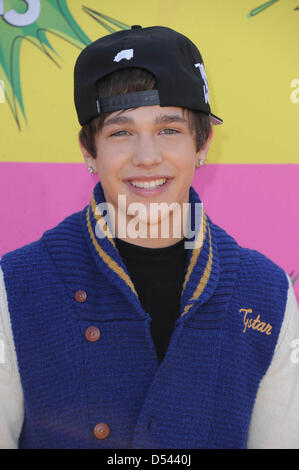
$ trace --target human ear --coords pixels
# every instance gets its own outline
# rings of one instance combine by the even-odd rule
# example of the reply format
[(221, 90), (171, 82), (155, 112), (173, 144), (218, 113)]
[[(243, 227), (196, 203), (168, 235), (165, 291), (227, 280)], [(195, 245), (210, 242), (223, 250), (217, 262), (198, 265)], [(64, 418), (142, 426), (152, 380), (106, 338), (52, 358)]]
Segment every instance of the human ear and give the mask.
[(78, 140), (79, 146), (83, 156), (85, 162), (88, 168), (92, 167), (93, 169), (94, 167), (94, 159), (82, 143), (80, 137), (81, 136), (78, 136)]
[(214, 133), (213, 128), (213, 127), (211, 124), (209, 135), (206, 141), (196, 154), (197, 158), (197, 167), (201, 166), (205, 163), (206, 159)]

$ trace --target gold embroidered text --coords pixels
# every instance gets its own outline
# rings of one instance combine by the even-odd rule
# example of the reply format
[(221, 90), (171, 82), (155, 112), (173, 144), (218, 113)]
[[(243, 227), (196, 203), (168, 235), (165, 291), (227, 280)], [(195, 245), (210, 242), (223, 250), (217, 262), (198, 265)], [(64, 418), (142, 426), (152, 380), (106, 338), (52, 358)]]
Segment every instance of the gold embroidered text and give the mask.
[(254, 318), (248, 315), (252, 313), (252, 309), (247, 309), (243, 308), (238, 311), (242, 312), (246, 312), (244, 314), (243, 320), (244, 326), (243, 333), (245, 333), (247, 328), (251, 328), (252, 329), (268, 335), (272, 335), (271, 334), (272, 327), (271, 324), (260, 321), (260, 314), (259, 314)]

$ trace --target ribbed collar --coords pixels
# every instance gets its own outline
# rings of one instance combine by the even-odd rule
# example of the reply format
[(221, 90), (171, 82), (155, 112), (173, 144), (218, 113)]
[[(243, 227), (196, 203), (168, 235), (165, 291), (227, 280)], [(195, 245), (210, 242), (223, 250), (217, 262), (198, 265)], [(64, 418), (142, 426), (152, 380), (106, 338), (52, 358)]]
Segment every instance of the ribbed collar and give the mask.
[[(82, 212), (82, 223), (87, 242), (97, 266), (104, 274), (127, 298), (141, 316), (146, 319), (148, 315), (141, 307), (136, 290), (125, 265), (117, 249), (109, 227), (103, 223), (106, 214), (101, 212), (98, 205), (106, 202), (102, 186), (99, 181), (93, 190), (90, 203)], [(195, 235), (197, 242), (194, 249), (188, 249), (186, 271), (181, 298), (181, 312), (179, 321), (189, 318), (197, 307), (208, 301), (215, 291), (219, 278), (219, 260), (217, 246), (216, 233), (213, 224), (203, 209), (201, 213), (201, 222)], [(191, 205), (191, 227), (194, 227), (195, 209), (196, 204), (201, 204), (201, 200), (195, 190), (191, 186), (189, 194), (189, 201)]]

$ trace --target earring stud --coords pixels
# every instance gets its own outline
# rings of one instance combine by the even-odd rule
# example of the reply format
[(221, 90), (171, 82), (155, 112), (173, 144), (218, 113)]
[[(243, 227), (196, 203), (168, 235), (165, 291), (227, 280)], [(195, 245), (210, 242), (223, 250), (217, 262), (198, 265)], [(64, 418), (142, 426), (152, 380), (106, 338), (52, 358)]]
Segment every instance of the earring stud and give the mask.
[(198, 162), (198, 166), (203, 166), (205, 162), (203, 161), (205, 160), (199, 159)]
[(90, 166), (89, 168), (88, 166), (88, 170), (90, 174), (96, 173), (95, 172), (94, 168)]

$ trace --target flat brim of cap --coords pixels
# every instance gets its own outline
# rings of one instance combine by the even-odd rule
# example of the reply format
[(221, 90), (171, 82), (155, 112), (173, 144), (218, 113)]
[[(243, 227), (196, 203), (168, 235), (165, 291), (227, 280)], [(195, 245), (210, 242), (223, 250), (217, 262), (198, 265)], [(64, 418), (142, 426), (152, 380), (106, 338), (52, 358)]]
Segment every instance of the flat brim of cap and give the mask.
[(210, 114), (210, 120), (213, 126), (214, 125), (219, 125), (223, 123), (223, 120), (220, 118), (211, 113)]

